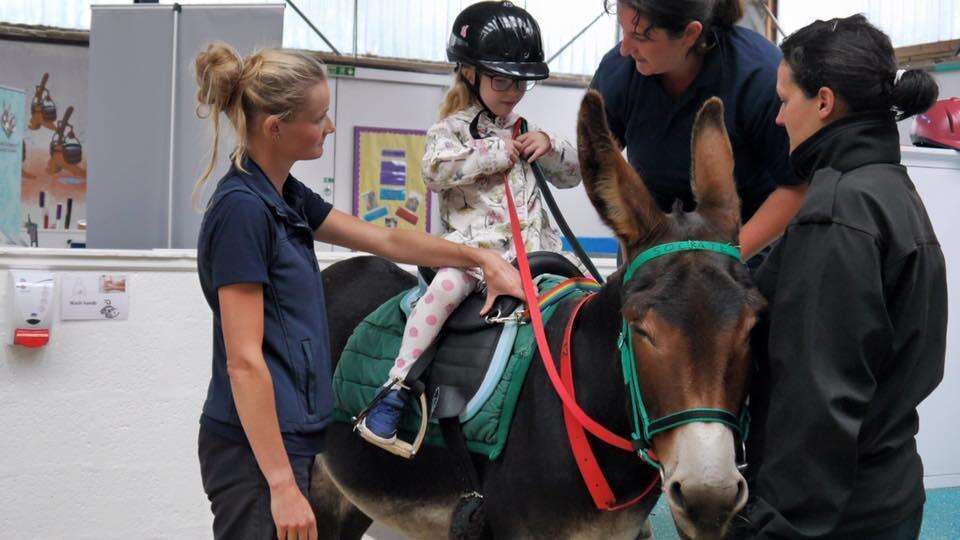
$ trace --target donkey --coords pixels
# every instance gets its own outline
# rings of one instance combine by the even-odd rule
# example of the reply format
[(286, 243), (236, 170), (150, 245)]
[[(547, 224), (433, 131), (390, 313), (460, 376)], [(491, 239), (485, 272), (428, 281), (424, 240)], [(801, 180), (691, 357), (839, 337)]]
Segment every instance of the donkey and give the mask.
[[(682, 251), (655, 258), (629, 274), (621, 267), (581, 311), (571, 336), (577, 401), (586, 413), (616, 434), (630, 433), (631, 422), (617, 342), (626, 320), (644, 405), (652, 419), (691, 409), (718, 409), (737, 414), (744, 404), (749, 374), (749, 333), (764, 303), (743, 264), (731, 257), (711, 251)], [(522, 388), (507, 445), (498, 460), (474, 459), (482, 483), (489, 534), (497, 538), (635, 538), (649, 535), (647, 518), (661, 491), (655, 490), (638, 504), (618, 511), (597, 511), (575, 463), (565, 429), (562, 403), (536, 357)], [(692, 184), (698, 207), (692, 212), (659, 210), (638, 174), (625, 162), (607, 127), (601, 96), (591, 90), (582, 101), (578, 122), (579, 155), (586, 191), (596, 209), (621, 242), (629, 261), (651, 247), (669, 242), (692, 240), (736, 244), (740, 223), (739, 202), (734, 184), (732, 151), (724, 125), (722, 103), (714, 97), (701, 108), (694, 127)], [(328, 431), (326, 452), (318, 457), (310, 492), (322, 536), (357, 539), (374, 519), (411, 538), (446, 538), (451, 530), (452, 513), (465, 489), (454, 457), (442, 448), (425, 446), (413, 460), (403, 460), (366, 443), (345, 424), (333, 424)], [(659, 472), (633, 454), (592, 439), (592, 449), (615, 494), (622, 499), (634, 497), (658, 475), (678, 531), (688, 538), (722, 538), (747, 498), (747, 485), (736, 465), (737, 435), (727, 424), (694, 420), (654, 434), (649, 442), (662, 467)], [(366, 257), (339, 262), (324, 271), (334, 359), (338, 358), (354, 326), (383, 301), (414, 284), (414, 278), (382, 259)], [(555, 358), (572, 307), (562, 305), (545, 329)]]

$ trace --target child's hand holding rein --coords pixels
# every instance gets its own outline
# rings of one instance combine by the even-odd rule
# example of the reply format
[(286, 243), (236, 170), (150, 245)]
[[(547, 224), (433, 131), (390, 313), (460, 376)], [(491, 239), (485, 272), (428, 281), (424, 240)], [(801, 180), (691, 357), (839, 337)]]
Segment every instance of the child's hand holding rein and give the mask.
[(509, 159), (510, 168), (512, 168), (520, 157), (521, 149), (521, 145), (517, 140), (506, 138), (502, 138), (505, 145), (505, 150)]
[(520, 153), (529, 163), (533, 163), (539, 158), (552, 150), (552, 146), (549, 137), (541, 131), (523, 133), (514, 140), (519, 146)]

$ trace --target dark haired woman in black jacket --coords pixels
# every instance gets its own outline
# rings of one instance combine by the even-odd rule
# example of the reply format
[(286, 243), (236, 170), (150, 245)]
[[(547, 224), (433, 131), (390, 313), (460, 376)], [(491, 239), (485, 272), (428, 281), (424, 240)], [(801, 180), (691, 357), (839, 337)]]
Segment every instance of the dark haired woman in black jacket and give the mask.
[(749, 529), (742, 536), (765, 538), (844, 538), (905, 539), (919, 536), (924, 499), (922, 463), (914, 441), (918, 428), (917, 406), (941, 382), (944, 366), (947, 302), (944, 258), (922, 202), (902, 164), (896, 121), (926, 110), (937, 99), (937, 86), (926, 71), (898, 71), (890, 39), (860, 15), (816, 22), (792, 34), (781, 46), (784, 56), (778, 72), (777, 92), (783, 102), (776, 122), (786, 128), (790, 141), (790, 163), (795, 174), (809, 183), (805, 202), (755, 277), (769, 304), (767, 328), (759, 330), (758, 373), (753, 385), (753, 425), (748, 450), (752, 498), (745, 512)]

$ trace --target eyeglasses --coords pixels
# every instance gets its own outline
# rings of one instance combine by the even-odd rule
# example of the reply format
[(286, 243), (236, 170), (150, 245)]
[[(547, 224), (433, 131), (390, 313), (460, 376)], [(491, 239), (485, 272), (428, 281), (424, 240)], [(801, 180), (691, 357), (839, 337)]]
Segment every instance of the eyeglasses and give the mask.
[(527, 80), (515, 79), (499, 76), (490, 77), (492, 87), (495, 91), (502, 92), (509, 90), (511, 87), (515, 87), (519, 91), (524, 92), (529, 90), (536, 86), (537, 81), (533, 80)]

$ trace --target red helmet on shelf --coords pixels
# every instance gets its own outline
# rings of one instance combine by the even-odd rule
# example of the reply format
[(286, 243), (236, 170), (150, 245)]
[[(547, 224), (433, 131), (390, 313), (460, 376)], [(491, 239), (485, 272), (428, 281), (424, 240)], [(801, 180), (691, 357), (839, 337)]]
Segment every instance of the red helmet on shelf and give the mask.
[(939, 100), (929, 110), (915, 118), (910, 134), (911, 140), (915, 146), (921, 146), (952, 149), (960, 151), (960, 98), (953, 97), (948, 99)]

